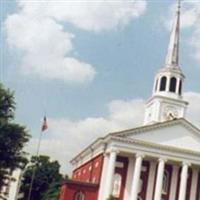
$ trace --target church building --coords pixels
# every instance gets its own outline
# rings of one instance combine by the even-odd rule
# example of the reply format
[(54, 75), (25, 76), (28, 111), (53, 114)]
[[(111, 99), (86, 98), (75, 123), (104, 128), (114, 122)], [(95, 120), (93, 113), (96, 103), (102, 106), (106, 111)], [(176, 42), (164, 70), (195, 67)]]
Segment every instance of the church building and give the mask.
[(188, 103), (183, 97), (184, 75), (179, 64), (179, 49), (180, 27), (180, 1), (179, 1), (172, 29), (167, 55), (164, 64), (158, 72), (155, 77), (152, 95), (146, 104), (144, 124), (139, 127), (127, 130), (111, 133), (104, 137), (99, 138), (78, 154), (71, 162), (74, 168), (72, 178), (63, 183), (60, 196), (60, 200), (156, 200), (200, 200), (200, 130), (185, 118)]

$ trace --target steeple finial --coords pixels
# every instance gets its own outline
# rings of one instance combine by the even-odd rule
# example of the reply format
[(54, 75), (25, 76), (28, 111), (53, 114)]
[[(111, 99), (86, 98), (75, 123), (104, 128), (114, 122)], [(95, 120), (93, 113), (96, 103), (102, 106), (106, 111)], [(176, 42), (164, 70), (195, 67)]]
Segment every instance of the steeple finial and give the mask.
[(179, 63), (179, 48), (180, 30), (180, 16), (181, 4), (181, 0), (178, 0), (177, 6), (177, 10), (175, 19), (172, 30), (171, 34), (170, 41), (168, 49), (168, 53), (167, 54), (165, 63), (166, 67), (178, 67)]

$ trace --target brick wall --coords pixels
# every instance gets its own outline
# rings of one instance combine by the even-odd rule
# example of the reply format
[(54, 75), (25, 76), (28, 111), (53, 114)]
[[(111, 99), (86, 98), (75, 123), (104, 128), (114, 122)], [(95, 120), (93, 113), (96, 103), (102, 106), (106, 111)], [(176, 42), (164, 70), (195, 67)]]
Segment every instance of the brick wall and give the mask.
[(96, 183), (97, 185), (100, 181), (101, 175), (103, 163), (103, 154), (101, 154), (81, 166), (73, 171), (72, 180), (74, 180), (84, 182)]
[(98, 194), (99, 186), (97, 184), (87, 183), (80, 182), (76, 181), (69, 180), (62, 184), (60, 195), (60, 199), (58, 200), (74, 200), (76, 195), (78, 192), (82, 192), (84, 195), (86, 200), (97, 200), (98, 196)]

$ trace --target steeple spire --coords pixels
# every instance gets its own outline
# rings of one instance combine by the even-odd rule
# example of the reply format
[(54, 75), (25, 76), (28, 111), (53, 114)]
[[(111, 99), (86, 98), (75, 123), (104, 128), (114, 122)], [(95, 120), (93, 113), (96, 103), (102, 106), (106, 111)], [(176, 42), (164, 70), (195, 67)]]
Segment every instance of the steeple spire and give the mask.
[(170, 41), (167, 54), (165, 63), (166, 67), (172, 67), (170, 68), (178, 67), (179, 63), (179, 48), (180, 30), (180, 16), (181, 4), (181, 0), (178, 0), (177, 6), (177, 10), (175, 20), (173, 25), (171, 34)]
[(164, 67), (161, 68), (156, 75), (155, 78), (152, 97), (148, 100), (146, 104), (144, 124), (151, 124), (184, 117), (188, 103), (184, 100), (182, 95), (184, 79), (185, 77), (182, 71), (179, 67), (179, 49), (180, 27), (180, 20), (181, 0), (178, 0), (177, 10), (174, 23), (172, 29), (168, 51)]

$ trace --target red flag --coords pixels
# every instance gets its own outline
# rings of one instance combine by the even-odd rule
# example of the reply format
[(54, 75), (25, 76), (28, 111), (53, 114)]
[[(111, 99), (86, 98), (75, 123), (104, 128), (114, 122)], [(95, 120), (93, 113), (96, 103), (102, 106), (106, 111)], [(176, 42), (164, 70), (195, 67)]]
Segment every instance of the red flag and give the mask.
[(46, 131), (44, 130), (48, 129), (47, 121), (46, 116), (44, 116), (43, 123), (41, 129), (42, 131)]

